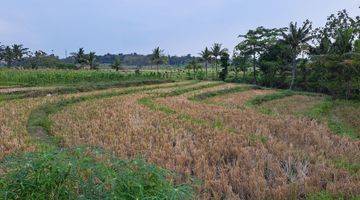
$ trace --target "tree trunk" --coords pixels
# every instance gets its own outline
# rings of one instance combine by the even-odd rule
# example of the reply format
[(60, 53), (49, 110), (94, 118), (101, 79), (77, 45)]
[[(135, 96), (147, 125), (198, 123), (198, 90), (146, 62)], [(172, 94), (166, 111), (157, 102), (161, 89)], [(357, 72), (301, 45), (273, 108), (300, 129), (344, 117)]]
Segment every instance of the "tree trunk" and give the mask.
[(216, 57), (215, 60), (215, 65), (216, 73), (216, 77), (218, 77), (218, 61)]
[(294, 57), (292, 61), (292, 75), (290, 87), (289, 89), (292, 90), (293, 88), (296, 76), (296, 57)]
[(206, 75), (206, 80), (208, 77), (208, 63), (209, 62), (205, 61), (205, 65)]
[(256, 56), (254, 52), (253, 59), (253, 80), (254, 84), (257, 84), (256, 73)]

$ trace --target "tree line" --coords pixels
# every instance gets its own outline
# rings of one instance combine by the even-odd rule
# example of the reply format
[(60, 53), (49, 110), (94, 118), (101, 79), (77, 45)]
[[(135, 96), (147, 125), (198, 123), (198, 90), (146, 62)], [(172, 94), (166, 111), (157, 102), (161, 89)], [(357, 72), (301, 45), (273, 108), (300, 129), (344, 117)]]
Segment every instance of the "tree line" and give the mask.
[(20, 65), (28, 66), (35, 69), (39, 66), (59, 66), (59, 68), (85, 68), (96, 69), (100, 64), (105, 63), (118, 71), (125, 65), (134, 65), (139, 68), (149, 65), (155, 66), (158, 72), (161, 65), (183, 66), (187, 69), (193, 71), (195, 79), (199, 70), (205, 70), (205, 79), (209, 79), (208, 72), (210, 66), (215, 73), (215, 78), (227, 81), (251, 83), (271, 87), (284, 88), (326, 93), (338, 98), (360, 98), (360, 16), (351, 17), (345, 9), (330, 15), (323, 27), (314, 28), (311, 21), (307, 20), (302, 23), (291, 22), (288, 27), (272, 28), (258, 27), (238, 36), (241, 40), (234, 48), (231, 58), (229, 50), (225, 48), (219, 43), (214, 43), (211, 48), (206, 47), (197, 57), (189, 55), (180, 57), (174, 56), (166, 56), (160, 47), (156, 47), (150, 55), (128, 54), (108, 54), (100, 56), (93, 52), (85, 53), (85, 49), (81, 48), (69, 57), (61, 60), (53, 54), (49, 55), (42, 51), (31, 52), (22, 45), (15, 44), (11, 46), (0, 46), (0, 60), (4, 61), (7, 66)]
[[(259, 27), (238, 36), (242, 40), (235, 46), (231, 60), (229, 57), (229, 51), (216, 42), (210, 49), (207, 47), (200, 53), (201, 57), (197, 62), (202, 62), (207, 75), (207, 69), (210, 62), (214, 67), (219, 79), (238, 82), (246, 82), (271, 87), (294, 89), (331, 94), (335, 98), (360, 99), (360, 16), (351, 17), (346, 10), (343, 10), (329, 16), (324, 27), (314, 28), (311, 21), (307, 20), (301, 24), (295, 22), (291, 22), (288, 27), (272, 28)], [(196, 61), (195, 60), (187, 66), (195, 70)], [(218, 72), (219, 63), (222, 70)], [(233, 72), (234, 75), (230, 76), (229, 71)], [(238, 76), (240, 72), (244, 72), (242, 76)]]
[[(62, 68), (73, 69), (87, 67), (94, 69), (107, 65), (112, 65), (120, 60), (123, 66), (130, 66), (141, 67), (154, 65), (153, 54), (143, 55), (135, 53), (127, 54), (112, 54), (108, 53), (104, 55), (98, 55), (92, 51), (85, 53), (85, 48), (79, 48), (77, 52), (72, 53), (66, 58), (61, 59), (53, 54), (48, 54), (41, 50), (32, 52), (21, 44), (17, 44), (6, 46), (0, 44), (0, 59), (7, 67), (18, 67), (35, 69), (40, 68)], [(161, 60), (160, 65), (168, 65), (174, 67), (182, 67), (195, 58), (195, 57), (190, 54), (183, 56), (165, 55), (161, 49)]]

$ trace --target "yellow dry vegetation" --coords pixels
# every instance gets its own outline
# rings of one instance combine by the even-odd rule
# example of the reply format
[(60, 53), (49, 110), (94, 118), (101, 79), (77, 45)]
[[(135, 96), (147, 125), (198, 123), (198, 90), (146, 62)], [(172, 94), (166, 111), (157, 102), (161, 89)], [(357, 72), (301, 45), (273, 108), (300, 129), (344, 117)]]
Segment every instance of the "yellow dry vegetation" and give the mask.
[(35, 149), (34, 145), (30, 143), (30, 139), (27, 132), (27, 126), (26, 128), (28, 118), (32, 110), (43, 103), (49, 99), (45, 98), (38, 98), (40, 99), (22, 100), (3, 102), (0, 105), (0, 138), (1, 136), (0, 145), (0, 159), (4, 158), (4, 156), (14, 153), (18, 151), (31, 151)]
[[(360, 142), (334, 135), (326, 126), (310, 119), (288, 115), (280, 117), (261, 114), (257, 110), (243, 106), (246, 101), (257, 95), (267, 94), (274, 91), (268, 90), (253, 90), (235, 94), (216, 97), (210, 100), (216, 103), (223, 102), (226, 106), (201, 103), (188, 100), (187, 98), (200, 91), (189, 92), (183, 95), (155, 99), (154, 92), (144, 92), (128, 95), (84, 102), (68, 107), (51, 117), (54, 124), (52, 128), (52, 134), (63, 137), (65, 146), (73, 146), (84, 145), (99, 146), (113, 152), (121, 158), (132, 158), (140, 156), (150, 162), (174, 171), (183, 176), (176, 182), (182, 182), (190, 176), (202, 180), (202, 184), (197, 187), (198, 199), (272, 199), (303, 198), (306, 194), (323, 190), (336, 194), (354, 195), (360, 193), (360, 175), (351, 173), (345, 169), (334, 165), (333, 161), (340, 157), (353, 164), (360, 163)], [(176, 112), (172, 114), (151, 110), (137, 101), (144, 97), (154, 97), (154, 102), (168, 107)], [(201, 90), (201, 92), (216, 90), (233, 87), (232, 83)], [(158, 89), (155, 93), (172, 92), (174, 88)], [(294, 110), (303, 109), (295, 106)]]
[(323, 96), (317, 96), (297, 95), (292, 95), (294, 96), (287, 97), (280, 99), (275, 100), (266, 102), (264, 103), (259, 107), (264, 108), (265, 108), (276, 114), (281, 115), (291, 115), (304, 114), (304, 113), (323, 101), (324, 101), (325, 97)]
[(212, 98), (209, 100), (207, 101), (211, 103), (219, 104), (223, 105), (229, 108), (239, 108), (243, 107), (245, 103), (251, 99), (256, 96), (271, 94), (277, 92), (274, 90), (259, 90), (255, 89), (257, 90), (250, 90), (242, 92), (240, 93), (242, 94), (231, 94), (226, 96), (226, 98), (223, 97), (225, 96), (220, 96)]

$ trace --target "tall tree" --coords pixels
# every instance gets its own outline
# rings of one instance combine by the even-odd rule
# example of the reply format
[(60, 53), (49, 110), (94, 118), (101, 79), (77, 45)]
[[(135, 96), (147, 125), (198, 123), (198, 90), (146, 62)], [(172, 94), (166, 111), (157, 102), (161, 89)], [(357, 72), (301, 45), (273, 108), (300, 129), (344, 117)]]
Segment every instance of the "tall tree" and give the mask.
[(90, 68), (91, 69), (95, 69), (96, 65), (96, 53), (94, 52), (90, 52), (87, 56), (87, 63), (89, 64)]
[(292, 55), (290, 54), (290, 50), (289, 46), (280, 41), (279, 41), (273, 45), (269, 46), (260, 56), (258, 60), (258, 64), (261, 75), (261, 84), (270, 87), (279, 87), (283, 88), (289, 86), (286, 86), (286, 81), (288, 74), (288, 67), (292, 60)]
[(308, 43), (313, 37), (311, 33), (312, 29), (312, 23), (308, 20), (306, 20), (303, 24), (303, 25), (299, 27), (297, 23), (291, 22), (287, 31), (282, 31), (282, 35), (283, 39), (282, 40), (285, 44), (289, 45), (292, 57), (292, 64), (291, 62), (292, 68), (292, 76), (290, 85), (290, 89), (294, 89), (293, 88), (296, 76), (297, 65), (296, 60), (299, 54), (304, 51), (304, 49), (308, 47)]
[(161, 47), (156, 47), (153, 51), (151, 55), (151, 60), (152, 64), (155, 64), (156, 66), (157, 72), (159, 72), (159, 65), (163, 64), (164, 63), (164, 59), (163, 50), (159, 48)]
[(2, 45), (1, 44), (0, 42), (0, 61), (3, 60), (4, 56), (4, 48), (6, 48)]
[(254, 30), (250, 30), (244, 35), (239, 35), (239, 37), (244, 39), (235, 47), (235, 50), (241, 52), (241, 54), (252, 58), (253, 66), (253, 83), (257, 84), (257, 75), (256, 71), (257, 65), (257, 60), (260, 55), (270, 46), (276, 43), (277, 39), (280, 34), (284, 29), (283, 28), (279, 29), (267, 29), (263, 27), (259, 27)]
[(15, 55), (12, 48), (10, 46), (6, 46), (3, 52), (3, 59), (7, 64), (8, 68), (9, 66), (10, 68), (13, 63), (15, 59)]
[(42, 62), (47, 55), (44, 51), (40, 50), (36, 51), (35, 50), (34, 54), (29, 54), (29, 64), (32, 69), (38, 69), (39, 65), (41, 65)]
[(208, 65), (211, 61), (212, 57), (211, 59), (212, 54), (210, 50), (209, 51), (208, 47), (206, 47), (205, 50), (201, 51), (200, 55), (205, 63), (205, 67), (206, 79), (208, 76)]
[(19, 44), (21, 45), (17, 44), (13, 44), (15, 45), (12, 45), (12, 49), (14, 58), (16, 61), (21, 61), (25, 54), (26, 56), (28, 53), (28, 48), (24, 48), (23, 45)]
[[(232, 60), (233, 71), (235, 72), (235, 77), (237, 80), (238, 76), (238, 74), (241, 70), (243, 73), (242, 79), (244, 82), (245, 78), (246, 72), (248, 70), (249, 66), (249, 61), (250, 63), (249, 57), (241, 54), (234, 53)], [(250, 65), (251, 67), (251, 64)]]
[(223, 52), (227, 51), (227, 50), (222, 48), (222, 44), (218, 43), (214, 43), (211, 49), (211, 53), (214, 58), (215, 62), (216, 73), (218, 74), (218, 60), (219, 56), (221, 56)]
[(114, 61), (111, 66), (111, 67), (117, 71), (119, 71), (121, 67), (121, 60), (119, 56), (116, 56)]
[(75, 59), (75, 61), (76, 63), (81, 65), (81, 66), (85, 64), (86, 62), (86, 55), (84, 49), (85, 48), (79, 48), (78, 52), (76, 53), (72, 53), (72, 55)]
[(229, 58), (229, 53), (228, 55), (227, 51), (223, 51), (220, 58), (220, 62), (221, 64), (222, 70), (219, 75), (219, 78), (224, 81), (226, 80), (228, 74)]

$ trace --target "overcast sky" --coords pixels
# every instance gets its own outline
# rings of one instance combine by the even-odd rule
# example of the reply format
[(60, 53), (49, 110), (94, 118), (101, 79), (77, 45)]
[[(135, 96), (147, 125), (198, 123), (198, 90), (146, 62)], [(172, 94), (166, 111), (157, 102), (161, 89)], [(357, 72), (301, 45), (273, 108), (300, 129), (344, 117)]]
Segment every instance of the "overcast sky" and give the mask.
[(70, 53), (81, 47), (85, 47), (85, 49), (95, 51), (99, 54), (109, 53), (129, 53), (134, 52), (147, 54), (156, 46), (163, 48), (167, 54), (184, 55), (188, 53), (196, 54), (206, 46), (210, 46), (214, 42), (222, 43), (231, 50), (238, 41), (237, 35), (245, 33), (249, 29), (262, 25), (269, 28), (287, 26), (290, 21), (296, 21), (301, 22), (308, 18), (313, 21), (315, 26), (322, 26), (325, 22), (328, 15), (342, 9), (346, 9), (353, 15), (360, 15), (360, 0), (30, 0), (29, 0), (2, 0), (0, 7), (0, 42), (4, 44), (21, 43), (33, 50), (41, 49), (51, 53), (51, 49), (56, 54), (64, 58), (65, 50)]

